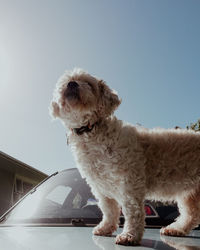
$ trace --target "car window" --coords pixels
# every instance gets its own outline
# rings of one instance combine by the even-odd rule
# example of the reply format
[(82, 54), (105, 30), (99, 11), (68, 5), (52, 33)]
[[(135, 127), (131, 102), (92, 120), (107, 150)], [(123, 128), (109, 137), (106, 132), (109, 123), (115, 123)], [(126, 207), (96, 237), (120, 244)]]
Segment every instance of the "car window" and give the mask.
[(52, 201), (60, 205), (63, 205), (64, 201), (65, 201), (67, 196), (68, 196), (72, 189), (71, 187), (62, 185), (61, 187), (61, 185), (56, 187), (46, 196), (46, 198), (47, 200)]

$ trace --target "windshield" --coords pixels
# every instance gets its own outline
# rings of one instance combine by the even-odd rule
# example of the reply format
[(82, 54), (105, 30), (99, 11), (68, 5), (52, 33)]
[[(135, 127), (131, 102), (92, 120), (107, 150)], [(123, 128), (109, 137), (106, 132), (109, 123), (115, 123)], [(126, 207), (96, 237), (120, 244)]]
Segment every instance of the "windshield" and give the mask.
[(18, 205), (8, 212), (4, 218), (3, 224), (6, 225), (10, 224), (43, 223), (53, 223), (65, 223), (82, 222), (77, 220), (83, 218), (89, 221), (86, 222), (96, 223), (101, 220), (102, 215), (100, 210), (97, 206), (97, 202), (91, 192), (89, 187), (86, 183), (81, 177), (77, 169), (69, 169), (71, 170), (66, 170), (54, 175), (35, 189), (32, 190)]

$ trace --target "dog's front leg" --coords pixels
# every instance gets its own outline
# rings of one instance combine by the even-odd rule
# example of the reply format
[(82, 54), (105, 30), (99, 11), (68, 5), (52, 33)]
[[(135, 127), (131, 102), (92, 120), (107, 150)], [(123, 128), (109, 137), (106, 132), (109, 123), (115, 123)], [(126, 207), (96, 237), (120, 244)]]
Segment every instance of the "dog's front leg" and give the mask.
[(99, 225), (98, 225), (94, 228), (93, 233), (94, 235), (105, 236), (111, 236), (113, 232), (117, 229), (119, 220), (120, 212), (120, 208), (118, 204), (115, 200), (102, 195), (96, 195), (99, 200), (99, 204), (98, 204), (103, 214), (103, 218)]
[(143, 234), (144, 230), (145, 216), (143, 199), (143, 195), (140, 196), (142, 197), (134, 197), (128, 194), (126, 194), (125, 199), (121, 201), (120, 202), (122, 206), (122, 211), (124, 215), (125, 219), (124, 227), (122, 233), (116, 237), (116, 244), (125, 245), (136, 245), (140, 244)]

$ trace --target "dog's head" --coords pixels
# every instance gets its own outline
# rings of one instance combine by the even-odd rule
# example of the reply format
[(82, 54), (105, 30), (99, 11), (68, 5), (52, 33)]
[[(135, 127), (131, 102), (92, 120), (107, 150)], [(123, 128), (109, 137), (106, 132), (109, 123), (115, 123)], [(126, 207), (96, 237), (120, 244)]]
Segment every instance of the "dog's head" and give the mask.
[(60, 118), (67, 126), (71, 128), (75, 126), (83, 126), (89, 123), (91, 124), (96, 122), (100, 119), (105, 118), (111, 115), (119, 105), (121, 101), (119, 99), (116, 93), (108, 87), (104, 81), (96, 78), (92, 76), (80, 69), (74, 69), (73, 71), (67, 72), (59, 79), (54, 92), (53, 101), (51, 102), (50, 111), (52, 117), (56, 118)]

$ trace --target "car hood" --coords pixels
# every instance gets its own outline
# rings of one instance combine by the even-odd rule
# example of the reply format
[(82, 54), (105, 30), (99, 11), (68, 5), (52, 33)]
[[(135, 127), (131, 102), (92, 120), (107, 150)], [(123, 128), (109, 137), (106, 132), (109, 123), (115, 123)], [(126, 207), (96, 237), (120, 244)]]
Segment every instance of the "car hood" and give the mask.
[[(11, 250), (15, 249), (16, 250), (56, 250), (54, 249), (63, 250), (78, 250), (82, 249), (93, 250), (114, 250), (135, 249), (135, 247), (128, 247), (120, 246), (115, 244), (115, 237), (106, 237), (92, 236), (92, 227), (0, 227), (0, 243), (1, 249)], [(157, 229), (146, 229), (142, 242), (141, 246), (137, 247), (137, 249), (166, 249), (194, 249), (192, 248), (186, 248), (189, 247), (196, 247), (195, 249), (200, 249), (200, 248), (196, 248), (200, 245), (200, 231), (193, 231), (190, 236), (186, 238), (168, 237), (160, 237), (159, 230)], [(120, 233), (122, 229), (118, 229), (118, 233)]]

